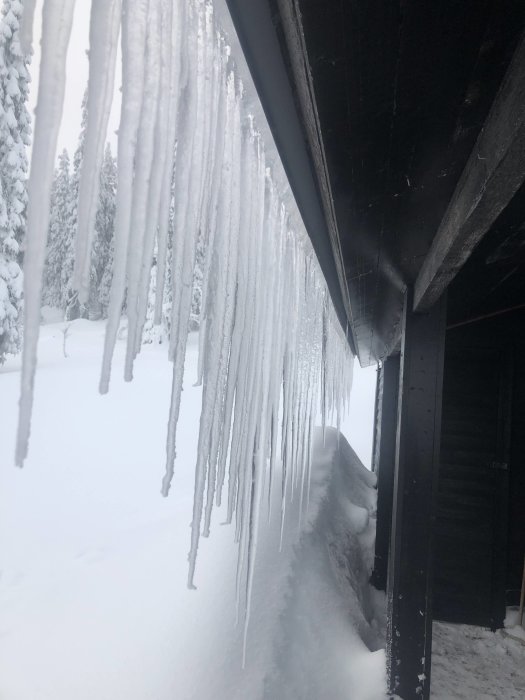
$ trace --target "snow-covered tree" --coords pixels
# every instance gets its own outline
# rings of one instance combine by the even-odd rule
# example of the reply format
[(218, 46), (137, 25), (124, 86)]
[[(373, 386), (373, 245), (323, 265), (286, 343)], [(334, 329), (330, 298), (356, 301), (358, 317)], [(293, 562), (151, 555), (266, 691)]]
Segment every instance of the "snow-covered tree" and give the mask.
[(18, 352), (20, 345), (20, 313), (22, 305), (22, 275), (19, 263), (21, 238), (23, 233), (27, 200), (26, 184), (28, 167), (26, 149), (30, 141), (30, 118), (26, 107), (28, 94), (29, 74), (27, 69), (28, 59), (22, 52), (19, 39), (19, 29), (23, 8), (21, 0), (3, 0), (0, 24), (0, 364), (5, 358), (6, 353)]
[(195, 330), (199, 328), (200, 323), (204, 269), (206, 254), (207, 240), (202, 231), (199, 234), (197, 241), (192, 294), (192, 302), (190, 318), (190, 329)]
[(67, 263), (73, 243), (74, 230), (72, 214), (70, 160), (66, 149), (60, 155), (52, 189), (46, 265), (44, 275), (43, 303), (65, 310), (67, 305), (71, 271)]
[(154, 325), (155, 299), (156, 288), (157, 268), (156, 260), (154, 260), (151, 271), (146, 317), (143, 332), (143, 343), (145, 344), (162, 343), (165, 338), (165, 330), (164, 323), (159, 326)]
[[(76, 152), (72, 172), (69, 156), (66, 150), (61, 153), (52, 188), (50, 214), (50, 221), (44, 282), (43, 303), (62, 309), (68, 318), (72, 319), (85, 312), (78, 304), (71, 285), (74, 260), (74, 239), (77, 223), (78, 175), (81, 162), (82, 136)], [(108, 144), (106, 148), (100, 180), (99, 202), (95, 225), (95, 234), (91, 259), (91, 285), (89, 302), (87, 312), (90, 318), (95, 319), (106, 316), (108, 307), (113, 265), (113, 245), (116, 186), (116, 163)]]
[(66, 297), (66, 315), (69, 321), (87, 313), (86, 309), (80, 306), (77, 299), (77, 295), (72, 286), (73, 271), (75, 258), (75, 250), (74, 237), (76, 233), (78, 217), (77, 217), (80, 175), (84, 153), (85, 134), (87, 123), (87, 88), (83, 95), (82, 106), (81, 127), (78, 144), (73, 157), (73, 168), (70, 183), (70, 223), (73, 234), (72, 238), (68, 238), (68, 245), (65, 253), (64, 266), (65, 278), (67, 281), (64, 290)]
[(91, 283), (89, 305), (89, 312), (90, 318), (106, 317), (109, 303), (109, 297), (113, 272), (115, 202), (117, 173), (115, 159), (112, 154), (110, 144), (106, 145), (100, 178), (99, 201), (95, 224), (95, 236), (93, 244), (91, 263)]

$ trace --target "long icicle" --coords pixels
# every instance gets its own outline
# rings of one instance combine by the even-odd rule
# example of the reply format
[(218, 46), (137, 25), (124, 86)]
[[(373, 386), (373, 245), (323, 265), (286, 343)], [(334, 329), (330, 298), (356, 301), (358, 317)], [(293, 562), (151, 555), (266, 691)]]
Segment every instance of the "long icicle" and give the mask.
[[(166, 449), (166, 472), (163, 479), (161, 492), (164, 496), (168, 495), (174, 472), (174, 464), (176, 456), (176, 428), (179, 416), (184, 366), (184, 355), (182, 351), (177, 352), (177, 343), (179, 336), (180, 304), (180, 289), (183, 271), (184, 231), (188, 202), (187, 189), (191, 172), (191, 157), (193, 142), (193, 129), (197, 107), (196, 82), (196, 65), (189, 63), (190, 47), (195, 47), (197, 40), (194, 16), (189, 15), (186, 20), (185, 45), (185, 53), (188, 62), (185, 67), (184, 83), (181, 93), (182, 108), (178, 120), (180, 142), (177, 151), (174, 180), (175, 186), (175, 218), (174, 222), (171, 283), (173, 296), (171, 314), (171, 331), (169, 351), (169, 357), (173, 364), (173, 377), (170, 408), (170, 429)], [(184, 196), (176, 196), (183, 192)]]
[[(140, 278), (137, 299), (137, 327), (135, 333), (133, 353), (135, 357), (139, 352), (142, 342), (143, 331), (147, 313), (148, 296), (150, 284), (155, 242), (161, 214), (160, 210), (163, 185), (171, 185), (172, 158), (168, 156), (169, 150), (169, 137), (168, 133), (169, 125), (171, 70), (170, 43), (172, 35), (173, 9), (173, 3), (169, 0), (161, 0), (161, 59), (159, 93), (157, 113), (157, 119), (150, 186), (148, 196), (148, 206), (142, 259), (140, 263)], [(166, 160), (169, 160), (169, 167), (166, 169)]]
[(139, 299), (142, 263), (145, 257), (145, 239), (148, 222), (147, 218), (150, 211), (148, 204), (152, 204), (153, 194), (151, 188), (155, 138), (157, 123), (160, 79), (161, 46), (161, 11), (160, 0), (150, 0), (148, 11), (148, 28), (146, 40), (144, 87), (134, 166), (132, 205), (127, 263), (127, 305), (128, 327), (126, 355), (124, 375), (126, 381), (131, 381), (133, 374), (133, 366), (139, 322)]
[[(93, 0), (90, 94), (88, 105), (89, 156), (85, 161), (85, 185), (81, 185), (80, 225), (76, 274), (85, 273), (79, 284), (84, 293), (100, 153), (107, 119), (118, 22), (122, 20), (123, 94), (118, 146), (118, 180), (115, 231), (115, 263), (100, 389), (107, 392), (113, 352), (123, 303), (127, 296), (129, 322), (126, 378), (131, 378), (132, 363), (140, 348), (155, 243), (157, 239), (157, 278), (155, 322), (161, 322), (168, 248), (171, 252), (171, 332), (168, 355), (173, 364), (172, 392), (167, 439), (167, 464), (161, 492), (167, 495), (173, 475), (197, 243), (207, 243), (203, 274), (198, 379), (203, 385), (188, 581), (193, 586), (200, 533), (209, 534), (213, 510), (227, 482), (227, 521), (235, 520), (235, 538), (239, 545), (237, 572), (237, 607), (244, 629), (245, 658), (263, 494), (270, 505), (275, 472), (282, 466), (281, 542), (288, 524), (287, 502), (297, 498), (302, 521), (308, 514), (313, 428), (319, 405), (323, 427), (332, 418), (339, 427), (352, 379), (352, 357), (311, 245), (275, 161), (270, 167), (267, 151), (252, 111), (253, 103), (241, 84), (232, 52), (218, 26), (210, 0), (122, 0), (122, 13), (117, 12), (119, 0)], [(42, 85), (52, 88), (40, 97), (31, 176), (26, 263), (26, 333), (17, 463), (21, 463), (27, 449), (38, 326), (39, 288), (45, 249), (50, 181), (63, 93), (64, 64), (74, 2), (45, 0)], [(33, 2), (27, 0), (26, 32), (29, 39)], [(104, 30), (93, 36), (101, 22)]]
[(87, 303), (89, 296), (91, 261), (91, 249), (94, 233), (99, 192), (100, 172), (103, 160), (105, 140), (113, 96), (117, 47), (122, 5), (122, 0), (92, 0), (90, 27), (90, 53), (87, 106), (87, 122), (85, 136), (84, 152), (80, 174), (77, 229), (75, 241), (75, 259), (73, 275), (73, 288), (79, 291), (78, 298), (81, 303)]
[(37, 107), (38, 118), (34, 134), (31, 167), (28, 189), (29, 201), (28, 205), (24, 260), (24, 342), (22, 366), (20, 408), (15, 460), (17, 466), (22, 466), (27, 454), (30, 431), (39, 331), (42, 278), (45, 259), (49, 217), (49, 205), (59, 127), (61, 122), (65, 88), (67, 52), (71, 30), (75, 0), (46, 0), (43, 11), (42, 34), (42, 52)]
[(159, 223), (157, 243), (157, 281), (155, 295), (154, 324), (159, 325), (162, 320), (167, 261), (169, 220), (169, 215), (172, 196), (179, 110), (179, 101), (182, 89), (187, 79), (187, 62), (185, 58), (185, 45), (183, 40), (186, 28), (186, 3), (176, 3), (171, 6), (172, 15), (171, 20), (170, 59), (170, 79), (166, 154), (160, 203), (159, 208)]
[(118, 139), (118, 153), (117, 157), (118, 175), (114, 231), (115, 245), (113, 277), (112, 281), (100, 382), (100, 393), (108, 393), (112, 359), (125, 295), (126, 283), (126, 272), (131, 218), (135, 152), (141, 112), (144, 84), (146, 37), (148, 9), (149, 0), (123, 0), (122, 31), (122, 74), (123, 78), (121, 115)]

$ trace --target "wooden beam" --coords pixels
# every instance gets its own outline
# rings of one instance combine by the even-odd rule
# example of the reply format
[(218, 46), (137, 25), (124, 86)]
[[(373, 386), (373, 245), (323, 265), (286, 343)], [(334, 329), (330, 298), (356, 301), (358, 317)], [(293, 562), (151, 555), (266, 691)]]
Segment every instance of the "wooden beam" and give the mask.
[(519, 43), (484, 126), (473, 149), (417, 278), (414, 290), (414, 310), (428, 309), (440, 296), (454, 278), (468, 258), (479, 241), (488, 231), (499, 215), (508, 204), (525, 179), (525, 34)]
[(400, 355), (394, 355), (386, 358), (383, 362), (378, 379), (375, 444), (373, 469), (377, 476), (377, 518), (374, 568), (370, 582), (379, 590), (386, 590), (391, 529), (395, 458)]
[(410, 287), (405, 296), (401, 355), (392, 528), (387, 592), (388, 608), (387, 647), (387, 663), (389, 690), (406, 700), (427, 700), (430, 696), (431, 646), (432, 634), (432, 535), (438, 478), (446, 309), (445, 296), (426, 313), (413, 313), (413, 296)]

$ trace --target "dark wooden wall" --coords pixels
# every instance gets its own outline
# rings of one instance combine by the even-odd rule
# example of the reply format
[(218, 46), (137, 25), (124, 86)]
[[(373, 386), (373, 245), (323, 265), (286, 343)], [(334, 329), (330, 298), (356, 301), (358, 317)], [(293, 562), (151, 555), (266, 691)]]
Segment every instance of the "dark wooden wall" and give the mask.
[(525, 356), (525, 313), (516, 312), (449, 330), (447, 334), (444, 377), (441, 455), (435, 541), (434, 618), (497, 627), (503, 624), (505, 604), (516, 603), (525, 548), (525, 372), (523, 360)]
[(501, 626), (504, 616), (504, 602), (501, 589), (497, 597), (493, 578), (507, 568), (504, 556), (505, 544), (498, 535), (505, 532), (504, 522), (508, 505), (508, 472), (501, 466), (505, 461), (500, 451), (500, 394), (504, 359), (497, 349), (469, 347), (467, 352), (450, 341), (445, 360), (440, 468), (435, 532), (434, 617), (438, 619), (495, 627)]
[(510, 501), (509, 506), (509, 530), (506, 587), (508, 604), (518, 604), (521, 581), (521, 574), (525, 552), (525, 337), (525, 316), (521, 321), (521, 336), (515, 346), (512, 417), (511, 452), (509, 482)]

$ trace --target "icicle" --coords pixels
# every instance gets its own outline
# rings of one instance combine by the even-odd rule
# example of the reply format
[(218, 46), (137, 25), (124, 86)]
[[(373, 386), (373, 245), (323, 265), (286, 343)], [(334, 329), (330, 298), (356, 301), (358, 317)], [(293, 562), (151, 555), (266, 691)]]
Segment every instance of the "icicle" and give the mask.
[[(168, 155), (168, 139), (171, 73), (170, 48), (170, 42), (172, 34), (173, 6), (170, 0), (162, 0), (161, 9), (161, 63), (159, 93), (154, 149), (152, 163), (151, 179), (147, 205), (146, 226), (140, 272), (137, 306), (137, 326), (135, 332), (133, 353), (136, 356), (140, 350), (144, 325), (145, 324), (156, 233), (159, 222), (161, 200), (163, 185), (171, 186), (171, 177), (172, 162)], [(169, 158), (170, 167), (166, 169), (166, 162)], [(166, 183), (162, 182), (164, 178), (168, 179)]]
[(29, 202), (28, 206), (24, 261), (24, 343), (22, 367), (20, 408), (15, 461), (18, 466), (22, 466), (28, 449), (39, 331), (42, 276), (45, 259), (49, 216), (49, 205), (58, 133), (61, 121), (66, 77), (65, 67), (74, 9), (75, 0), (47, 0), (44, 6), (42, 29), (42, 52), (37, 107), (37, 118), (34, 135), (30, 177), (28, 188)]
[(140, 120), (144, 84), (146, 31), (147, 23), (148, 0), (124, 0), (122, 19), (122, 46), (123, 76), (121, 117), (118, 138), (118, 153), (117, 157), (118, 175), (114, 231), (115, 241), (114, 266), (100, 383), (100, 393), (106, 393), (109, 388), (112, 358), (118, 330), (126, 285), (126, 270), (132, 206), (133, 175), (136, 143)]
[[(148, 205), (154, 205), (154, 193), (150, 189), (154, 151), (156, 121), (158, 110), (160, 71), (160, 37), (161, 23), (160, 0), (150, 0), (148, 12), (148, 29), (146, 39), (146, 56), (144, 78), (144, 89), (134, 165), (135, 169), (132, 194), (132, 210), (127, 261), (127, 305), (128, 327), (126, 356), (124, 376), (126, 381), (131, 381), (136, 348), (139, 320), (139, 292), (147, 298), (148, 286), (140, 290), (142, 263), (148, 264), (144, 243), (146, 228), (148, 224), (147, 215), (151, 210)], [(143, 300), (142, 305), (147, 306), (147, 300)]]
[[(223, 46), (219, 46), (220, 56), (215, 62), (214, 68), (217, 72), (214, 82), (216, 87), (215, 94), (216, 101), (213, 106), (213, 112), (216, 116), (216, 120), (213, 125), (212, 139), (213, 159), (208, 170), (210, 195), (207, 216), (207, 241), (205, 258), (204, 262), (200, 317), (199, 322), (199, 353), (196, 385), (202, 384), (204, 357), (206, 349), (208, 312), (207, 308), (208, 290), (208, 282), (210, 278), (210, 268), (217, 223), (218, 200), (221, 189), (221, 181), (225, 142), (227, 99), (227, 85), (221, 74), (225, 72), (226, 58)], [(234, 81), (233, 73), (228, 79)]]
[[(238, 237), (240, 214), (240, 199), (239, 195), (240, 185), (240, 125), (237, 100), (235, 93), (235, 81), (232, 73), (228, 80), (228, 94), (231, 102), (229, 131), (231, 135), (227, 156), (224, 161), (225, 169), (223, 204), (221, 211), (216, 263), (219, 267), (222, 259), (226, 261), (225, 275), (221, 285), (215, 288), (213, 296), (215, 302), (223, 300), (223, 309), (214, 304), (211, 307), (212, 315), (211, 320), (214, 325), (218, 319), (222, 319), (222, 335), (220, 342), (218, 362), (219, 370), (217, 382), (217, 393), (212, 419), (207, 499), (205, 518), (204, 534), (209, 535), (211, 516), (217, 485), (217, 473), (221, 441), (226, 439), (222, 434), (224, 429), (226, 389), (228, 381), (228, 367), (234, 319), (235, 301), (235, 288), (237, 273), (238, 251)], [(219, 479), (224, 476), (220, 472)]]
[(247, 650), (248, 631), (251, 615), (254, 577), (260, 517), (262, 494), (263, 467), (261, 455), (261, 443), (259, 443), (259, 449), (254, 458), (254, 464), (253, 487), (251, 490), (250, 515), (248, 527), (249, 531), (249, 536), (247, 552), (246, 589), (246, 609), (244, 617), (242, 666), (244, 669), (246, 664)]
[(157, 253), (157, 285), (154, 321), (157, 325), (161, 323), (165, 284), (169, 219), (169, 214), (172, 197), (172, 188), (174, 176), (174, 168), (180, 94), (187, 80), (187, 63), (185, 59), (186, 45), (183, 41), (186, 29), (186, 22), (185, 3), (176, 3), (171, 6), (172, 18), (171, 22), (170, 65), (169, 69), (170, 79), (168, 120), (165, 163), (159, 213), (159, 223)]
[[(177, 160), (175, 172), (175, 194), (180, 193), (176, 203), (173, 242), (172, 288), (173, 292), (171, 333), (169, 351), (170, 358), (174, 363), (174, 380), (172, 388), (171, 411), (176, 423), (179, 414), (184, 368), (184, 361), (187, 337), (193, 275), (198, 198), (197, 189), (199, 185), (197, 171), (200, 155), (197, 128), (197, 114), (203, 98), (202, 25), (202, 17), (196, 10), (193, 17), (189, 18), (187, 39), (188, 43), (188, 53), (193, 59), (188, 68), (188, 79), (185, 89), (186, 93), (182, 102), (184, 108), (180, 117), (180, 144), (177, 150)], [(173, 474), (174, 466), (171, 460), (175, 458), (176, 452), (174, 444), (168, 449), (166, 469), (163, 485), (162, 494), (167, 495)]]
[[(240, 450), (239, 444), (244, 417), (241, 411), (245, 390), (246, 352), (248, 332), (247, 325), (249, 316), (247, 308), (248, 282), (254, 260), (252, 252), (254, 242), (250, 232), (253, 193), (252, 166), (252, 153), (253, 143), (250, 132), (245, 128), (242, 135), (241, 168), (241, 181), (243, 189), (243, 206), (241, 210), (238, 242), (239, 258), (247, 263), (239, 265), (237, 275), (234, 322), (230, 354), (230, 369), (229, 380), (226, 392), (224, 421), (230, 431), (231, 418), (235, 403), (235, 408), (231, 434), (227, 521), (231, 523), (238, 484), (238, 454)], [(222, 438), (219, 472), (219, 487), (222, 491), (229, 439)]]
[[(167, 496), (173, 475), (197, 244), (207, 244), (203, 270), (198, 382), (203, 384), (188, 577), (188, 585), (193, 587), (200, 534), (209, 535), (214, 503), (220, 503), (227, 479), (227, 522), (235, 521), (235, 538), (239, 545), (236, 579), (238, 616), (244, 627), (243, 658), (245, 662), (263, 497), (267, 497), (269, 518), (276, 470), (282, 460), (281, 546), (291, 497), (299, 500), (300, 521), (308, 514), (313, 430), (319, 407), (324, 434), (327, 421), (335, 418), (339, 429), (352, 378), (352, 357), (311, 245), (278, 175), (268, 165), (265, 146), (209, 0), (121, 0), (92, 0), (90, 71), (86, 152), (81, 177), (75, 282), (85, 300), (101, 155), (111, 100), (118, 27), (122, 19), (123, 89), (121, 121), (119, 131), (114, 273), (100, 384), (102, 393), (108, 390), (113, 352), (123, 303), (127, 300), (128, 340), (125, 377), (131, 379), (133, 362), (140, 348), (154, 252), (157, 243), (155, 323), (161, 322), (168, 247), (171, 243), (171, 331), (168, 355), (174, 366), (162, 493)], [(44, 258), (50, 184), (63, 93), (64, 64), (74, 2), (45, 0), (42, 72), (31, 177), (26, 263), (26, 332), (17, 463), (22, 463), (27, 447), (38, 327), (39, 287)], [(26, 38), (29, 43), (34, 2), (26, 1)]]
[(90, 53), (87, 108), (87, 123), (85, 135), (84, 154), (80, 176), (77, 230), (75, 244), (75, 263), (73, 275), (73, 288), (79, 291), (78, 299), (82, 303), (87, 303), (89, 295), (91, 262), (91, 249), (94, 233), (96, 210), (97, 212), (101, 168), (103, 159), (105, 140), (113, 96), (118, 35), (120, 26), (122, 0), (92, 0), (90, 28)]
[(271, 449), (268, 486), (268, 520), (270, 520), (271, 514), (273, 475), (277, 464), (278, 430), (278, 420), (283, 378), (286, 331), (285, 325), (286, 321), (285, 310), (287, 306), (287, 282), (284, 265), (285, 261), (287, 220), (285, 207), (281, 203), (279, 226), (276, 235), (277, 239), (276, 246), (278, 252), (276, 263), (276, 273), (278, 284), (276, 295), (276, 316), (275, 320), (276, 334), (276, 341), (273, 356), (273, 365), (271, 374), (273, 385), (271, 405)]
[[(271, 385), (270, 380), (271, 356), (274, 351), (274, 313), (276, 260), (277, 256), (273, 245), (268, 246), (267, 241), (274, 235), (278, 213), (278, 203), (272, 182), (268, 179), (267, 188), (268, 200), (262, 236), (267, 248), (266, 255), (261, 256), (260, 276), (257, 282), (257, 293), (259, 297), (256, 303), (261, 312), (258, 340), (261, 350), (261, 357), (258, 364), (262, 366), (262, 373), (259, 369), (260, 381), (254, 399), (259, 398), (260, 412), (257, 423), (256, 450), (254, 461), (253, 487), (249, 509), (249, 534), (246, 594), (246, 611), (244, 625), (243, 654), (243, 668), (246, 662), (247, 640), (251, 611), (254, 575), (264, 482), (268, 450), (268, 440), (267, 427)], [(260, 298), (267, 290), (271, 290), (267, 304)]]
[[(236, 389), (239, 385), (239, 365), (242, 339), (244, 335), (246, 300), (244, 294), (247, 280), (246, 267), (241, 263), (237, 268), (233, 285), (234, 292), (233, 305), (233, 325), (231, 335), (228, 375), (228, 380), (225, 390), (223, 413), (223, 420), (221, 442), (219, 448), (218, 480), (216, 492), (217, 505), (220, 505), (226, 469), (227, 457), (233, 430), (232, 419)], [(239, 221), (233, 234), (236, 239), (231, 242), (237, 250), (238, 260), (246, 260), (250, 243), (247, 235), (247, 226), (250, 208), (251, 194), (251, 187), (248, 140), (245, 131), (241, 130), (239, 107), (237, 102), (235, 118), (236, 128), (239, 133), (239, 139), (236, 148), (236, 161), (238, 158), (239, 176), (239, 202), (243, 203), (239, 213)], [(229, 519), (231, 520), (236, 483), (230, 467), (230, 478)]]
[[(244, 316), (243, 330), (239, 353), (239, 382), (236, 393), (230, 464), (230, 478), (228, 500), (228, 517), (229, 521), (236, 508), (236, 503), (241, 503), (241, 507), (237, 514), (236, 537), (240, 539), (245, 523), (246, 498), (243, 503), (245, 474), (242, 466), (251, 461), (255, 432), (251, 428), (255, 419), (256, 401), (254, 394), (254, 386), (257, 379), (254, 364), (257, 360), (260, 350), (255, 338), (258, 325), (256, 299), (256, 288), (261, 260), (262, 217), (264, 206), (264, 165), (258, 135), (253, 132), (253, 126), (250, 125), (250, 141), (247, 153), (250, 159), (251, 197), (248, 223), (244, 234), (249, 236), (248, 263), (244, 290), (238, 289), (237, 300), (242, 295), (244, 303), (242, 309)], [(232, 497), (236, 491), (236, 502)]]
[(161, 492), (163, 496), (167, 496), (170, 488), (174, 472), (174, 464), (176, 456), (175, 443), (176, 445), (176, 430), (178, 421), (180, 406), (180, 400), (176, 400), (177, 394), (177, 388), (182, 381), (181, 373), (184, 369), (178, 364), (174, 362), (172, 376), (172, 390), (171, 394), (172, 398), (170, 405), (166, 443), (166, 452), (167, 456), (166, 463), (166, 472), (163, 478)]
[[(253, 301), (254, 319), (248, 371), (250, 401), (248, 405), (246, 439), (243, 446), (242, 463), (251, 461), (252, 465), (251, 479), (244, 469), (240, 474), (239, 491), (243, 499), (239, 529), (241, 546), (240, 551), (242, 558), (240, 571), (245, 571), (245, 595), (246, 603), (244, 632), (246, 637), (250, 606), (256, 548), (256, 534), (259, 520), (262, 485), (261, 451), (266, 446), (266, 434), (262, 411), (264, 388), (262, 384), (262, 371), (265, 324), (265, 315), (269, 311), (262, 298), (266, 289), (264, 283), (266, 259), (264, 254), (265, 226), (269, 203), (266, 196), (266, 179), (265, 156), (261, 146), (260, 138), (257, 134), (256, 178), (258, 194), (255, 211), (255, 226), (252, 233), (256, 240), (256, 270), (253, 282)], [(243, 664), (245, 659), (243, 652)]]
[(325, 295), (322, 313), (322, 345), (321, 368), (322, 377), (321, 378), (321, 404), (322, 426), (323, 445), (325, 445), (326, 433), (326, 429), (327, 391), (326, 387), (327, 377), (327, 370), (326, 366), (327, 358), (327, 326), (328, 300)]
[(228, 80), (228, 91), (227, 91), (229, 135), (224, 161), (223, 193), (219, 215), (219, 224), (214, 249), (216, 272), (214, 283), (212, 322), (211, 330), (216, 340), (213, 345), (213, 350), (210, 354), (204, 387), (196, 475), (196, 490), (198, 494), (195, 505), (192, 529), (192, 547), (190, 553), (190, 567), (189, 582), (192, 586), (200, 527), (205, 469), (206, 464), (209, 488), (205, 519), (205, 534), (208, 534), (215, 489), (217, 460), (219, 437), (217, 418), (222, 413), (223, 397), (223, 388), (226, 382), (227, 362), (233, 317), (233, 300), (231, 279), (235, 276), (237, 251), (231, 242), (232, 227), (237, 225), (232, 218), (238, 216), (232, 205), (232, 187), (234, 180), (234, 144), (236, 139), (234, 114), (235, 108), (235, 91), (233, 74)]

